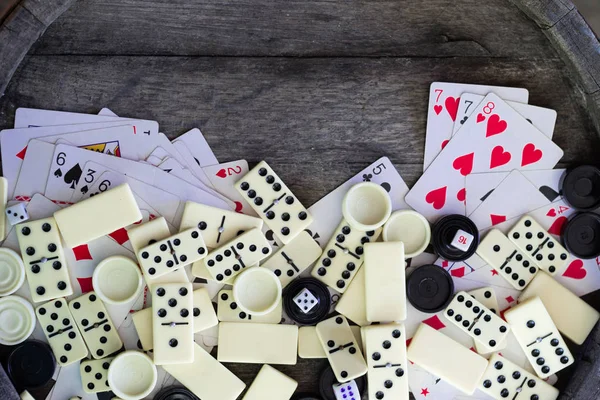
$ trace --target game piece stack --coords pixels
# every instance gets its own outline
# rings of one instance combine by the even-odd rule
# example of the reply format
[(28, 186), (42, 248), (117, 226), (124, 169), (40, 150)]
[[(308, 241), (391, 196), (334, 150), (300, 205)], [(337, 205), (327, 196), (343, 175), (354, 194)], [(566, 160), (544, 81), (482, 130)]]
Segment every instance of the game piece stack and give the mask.
[[(276, 400), (408, 400), (410, 391), (418, 399), (490, 398), (497, 399), (556, 399), (559, 393), (552, 385), (575, 360), (563, 336), (578, 345), (586, 341), (600, 314), (579, 297), (600, 288), (600, 271), (595, 260), (600, 254), (600, 169), (590, 165), (553, 170), (564, 152), (552, 141), (556, 111), (529, 105), (527, 89), (434, 82), (430, 89), (423, 174), (410, 191), (387, 156), (379, 159), (307, 209), (267, 161), (259, 161), (251, 170), (244, 159), (220, 164), (197, 128), (170, 142), (154, 121), (120, 118), (105, 108), (97, 115), (18, 108), (14, 127), (0, 132), (3, 176), (0, 180), (0, 345), (11, 346), (3, 363), (21, 398), (56, 379), (48, 400), (111, 398), (131, 399)], [(276, 365), (296, 366), (299, 357), (321, 369), (317, 393), (308, 393)], [(230, 363), (260, 364), (260, 370), (249, 386), (230, 371)]]

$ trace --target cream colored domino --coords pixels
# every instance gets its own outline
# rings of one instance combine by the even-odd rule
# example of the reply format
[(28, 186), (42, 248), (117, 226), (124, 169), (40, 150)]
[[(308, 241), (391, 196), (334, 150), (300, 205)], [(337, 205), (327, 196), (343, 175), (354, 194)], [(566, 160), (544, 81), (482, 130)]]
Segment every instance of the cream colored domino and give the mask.
[(36, 308), (36, 315), (43, 331), (46, 336), (55, 356), (57, 363), (61, 366), (67, 366), (86, 357), (89, 354), (86, 345), (64, 298), (60, 298), (41, 305)]
[(235, 238), (218, 249), (214, 250), (203, 261), (209, 272), (217, 281), (221, 282), (227, 279), (235, 277), (239, 273), (246, 268), (254, 264), (259, 262), (272, 253), (271, 247), (262, 233), (259, 229), (252, 229)]
[(335, 310), (360, 326), (366, 326), (372, 324), (367, 319), (366, 314), (365, 291), (365, 269), (361, 268), (357, 273), (345, 292), (337, 303)]
[(109, 356), (122, 348), (123, 344), (111, 319), (103, 303), (93, 290), (69, 302), (69, 308), (88, 348), (93, 358), (100, 359)]
[(193, 317), (193, 296), (191, 283), (154, 284), (151, 289), (152, 293), (153, 315), (153, 339), (154, 363), (158, 365), (187, 363), (193, 362), (193, 353), (192, 348), (194, 340)]
[(244, 232), (255, 228), (262, 229), (263, 223), (262, 219), (197, 203), (188, 201), (185, 205), (180, 226), (181, 231), (191, 228), (195, 228), (199, 229), (206, 244), (209, 249), (217, 248), (230, 241)]
[(6, 226), (6, 211), (8, 187), (8, 183), (6, 178), (0, 176), (0, 241), (3, 241), (5, 239), (7, 231)]
[(338, 382), (343, 383), (363, 375), (367, 372), (367, 365), (361, 353), (357, 342), (345, 317), (341, 316), (335, 316), (316, 324), (316, 330), (317, 334)]
[(236, 400), (246, 385), (224, 366), (198, 345), (194, 343), (192, 352), (194, 361), (190, 364), (178, 364), (164, 365), (163, 368), (178, 381), (199, 398), (209, 400), (213, 399), (218, 400)]
[(255, 324), (228, 322), (221, 322), (219, 326), (218, 345), (218, 354), (217, 359), (222, 362), (261, 363), (295, 365), (297, 360), (298, 327), (294, 325)]
[[(494, 289), (491, 287), (485, 287), (466, 292), (486, 307), (492, 312), (497, 315), (499, 308), (496, 295)], [(474, 341), (474, 346), (478, 354), (488, 354), (498, 350), (489, 347), (478, 341)], [(497, 344), (497, 349), (504, 349), (508, 342), (504, 340)]]
[(364, 327), (362, 332), (366, 346), (365, 351), (368, 369), (367, 375), (368, 383), (369, 399), (384, 399), (405, 400), (409, 399), (407, 355), (406, 348), (406, 335), (404, 325), (400, 324), (383, 324)]
[(345, 292), (363, 263), (363, 244), (376, 241), (382, 230), (381, 228), (374, 231), (364, 232), (351, 227), (343, 218), (325, 248), (324, 252), (311, 271), (311, 275), (337, 291), (341, 293)]
[(481, 242), (477, 249), (477, 254), (492, 267), (510, 284), (517, 290), (521, 290), (528, 285), (538, 271), (538, 268), (533, 260), (527, 254), (523, 252), (498, 229), (492, 229)]
[(322, 250), (318, 244), (307, 231), (302, 231), (288, 244), (284, 246), (270, 257), (266, 262), (262, 264), (262, 267), (272, 270), (279, 279), (284, 289), (291, 281), (297, 277), (321, 256)]
[(145, 275), (153, 277), (159, 277), (168, 273), (174, 271), (194, 262), (202, 259), (206, 256), (208, 252), (198, 228), (193, 228), (181, 232), (167, 238), (158, 241), (139, 250), (136, 254)]
[(80, 363), (80, 373), (83, 390), (87, 393), (92, 394), (111, 390), (108, 383), (108, 369), (114, 357), (110, 357), (97, 360), (85, 360)]
[(233, 290), (222, 290), (218, 293), (217, 314), (218, 320), (222, 322), (237, 322), (256, 323), (277, 324), (281, 322), (282, 318), (282, 301), (280, 301), (276, 308), (271, 312), (265, 315), (250, 315), (241, 310), (233, 298)]
[(360, 326), (355, 325), (351, 325), (350, 328), (354, 336), (359, 349), (363, 355), (364, 357), (364, 341), (362, 337), (361, 328)]
[(296, 381), (267, 364), (264, 364), (255, 379), (242, 399), (243, 400), (263, 400), (268, 399), (285, 400), (289, 400), (298, 386)]
[(153, 339), (153, 327), (152, 323), (153, 315), (153, 308), (147, 308), (136, 312), (132, 316), (133, 322), (135, 327), (143, 350), (148, 351), (152, 350), (154, 346)]
[(490, 358), (488, 366), (482, 378), (478, 389), (497, 400), (513, 399), (514, 400), (528, 400), (532, 399), (547, 400), (554, 400), (559, 396), (559, 391), (541, 379), (537, 377), (496, 353)]
[(554, 276), (565, 267), (569, 261), (569, 255), (565, 249), (529, 215), (526, 215), (510, 230), (507, 236), (520, 249), (528, 255), (536, 264), (540, 268)]
[(536, 296), (540, 298), (557, 328), (562, 334), (570, 339), (577, 344), (581, 345), (586, 339), (600, 317), (600, 314), (593, 308), (550, 276), (544, 272), (539, 272), (530, 284), (520, 295), (518, 301), (522, 302), (528, 299)]
[(142, 215), (138, 207), (133, 194), (128, 184), (123, 184), (53, 213), (65, 243), (71, 248), (87, 243), (102, 236), (107, 235), (142, 219)]
[(32, 299), (35, 303), (72, 295), (73, 291), (69, 277), (68, 267), (65, 258), (58, 228), (54, 218), (51, 217), (32, 221), (27, 221), (15, 227), (28, 283), (30, 288)]
[[(298, 354), (300, 358), (310, 359), (327, 358), (326, 354), (316, 332), (316, 326), (302, 326), (299, 328), (298, 339)], [(364, 347), (361, 332), (361, 326), (349, 326), (362, 353)]]
[(33, 396), (26, 390), (24, 390), (24, 391), (19, 394), (21, 400), (35, 400)]
[(371, 322), (400, 321), (406, 319), (407, 309), (406, 302), (405, 269), (404, 246), (403, 242), (384, 242), (380, 243), (365, 243), (364, 248), (365, 292), (365, 304), (367, 320)]
[(565, 368), (573, 363), (573, 357), (543, 304), (539, 297), (533, 297), (503, 313), (506, 321), (510, 324), (516, 338), (539, 378), (545, 378)]
[(313, 222), (313, 218), (292, 192), (265, 161), (261, 161), (234, 185), (235, 187), (264, 221), (282, 243), (287, 244)]
[(425, 324), (421, 323), (412, 339), (407, 352), (408, 359), (432, 374), (440, 378), (468, 395), (472, 395), (479, 386), (481, 378), (487, 367), (488, 362), (485, 358), (479, 355), (431, 327)]

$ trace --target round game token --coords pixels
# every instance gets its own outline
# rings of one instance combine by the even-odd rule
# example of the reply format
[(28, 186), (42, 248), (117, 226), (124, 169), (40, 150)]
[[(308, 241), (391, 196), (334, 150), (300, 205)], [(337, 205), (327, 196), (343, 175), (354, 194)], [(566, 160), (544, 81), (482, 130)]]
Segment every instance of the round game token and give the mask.
[[(285, 289), (283, 293), (283, 306), (286, 313), (290, 318), (301, 325), (314, 325), (322, 320), (329, 314), (331, 305), (331, 297), (328, 289), (326, 285), (314, 278), (301, 278), (292, 281)], [(314, 305), (308, 310), (303, 309), (293, 300), (305, 290), (316, 299)]]
[(20, 256), (12, 250), (8, 248), (2, 247), (0, 250), (0, 296), (6, 296), (14, 293), (21, 287), (25, 279), (25, 271), (23, 262)]
[[(321, 395), (324, 400), (337, 400), (333, 389), (333, 385), (339, 383), (336, 378), (332, 369), (329, 365), (322, 371), (319, 382), (319, 391)], [(364, 375), (355, 379), (356, 384), (361, 395), (365, 395), (366, 385), (366, 375)]]
[(122, 256), (112, 256), (105, 259), (98, 264), (93, 272), (92, 281), (94, 289), (98, 295), (104, 302), (112, 304), (124, 304), (132, 301), (139, 295), (143, 287), (142, 276), (139, 268), (137, 264), (129, 258)]
[(565, 247), (571, 254), (583, 259), (592, 259), (600, 256), (600, 215), (590, 212), (585, 212), (577, 214), (568, 221), (565, 225), (562, 232), (562, 240)]
[(568, 170), (565, 174), (562, 180), (562, 186), (561, 190), (563, 196), (568, 203), (575, 208), (581, 210), (592, 210), (600, 207), (600, 169), (591, 165), (583, 165)]
[(279, 279), (270, 269), (258, 267), (254, 267), (246, 270), (239, 274), (236, 279), (233, 286), (233, 296), (240, 309), (250, 315), (264, 315), (270, 313), (279, 305), (282, 295), (282, 287)]
[(154, 388), (157, 382), (157, 370), (152, 360), (146, 354), (136, 351), (125, 351), (117, 356), (112, 362), (108, 371), (108, 382), (111, 389), (119, 398), (126, 400), (139, 400), (149, 395)]
[(176, 386), (170, 386), (161, 390), (158, 394), (154, 396), (153, 400), (200, 400), (193, 393), (184, 387)]
[(429, 222), (420, 214), (411, 210), (401, 210), (393, 213), (385, 224), (383, 230), (382, 234), (384, 242), (399, 241), (404, 242), (405, 258), (412, 258), (422, 253), (429, 244), (431, 239), (431, 231)]
[(0, 298), (0, 344), (7, 345), (16, 345), (25, 341), (32, 333), (35, 327), (36, 322), (35, 315), (32, 305), (27, 301), (19, 296), (12, 295), (6, 297)]
[(351, 227), (363, 231), (372, 231), (382, 226), (389, 219), (392, 209), (391, 200), (388, 193), (384, 188), (377, 184), (369, 182), (362, 182), (351, 187), (345, 196), (342, 202), (342, 213), (345, 219)]
[(406, 283), (407, 297), (410, 303), (418, 310), (427, 313), (434, 313), (445, 309), (452, 299), (454, 292), (454, 286), (451, 275), (441, 267), (434, 265), (425, 265), (415, 269), (409, 276)]
[[(479, 234), (476, 225), (468, 218), (464, 216), (456, 214), (451, 214), (443, 217), (434, 224), (432, 231), (432, 242), (434, 249), (439, 256), (444, 259), (450, 261), (462, 261), (467, 259), (475, 253), (479, 242)], [(472, 235), (474, 239), (466, 252), (451, 245), (452, 241), (458, 230), (462, 230)]]
[(56, 361), (49, 345), (40, 341), (34, 340), (28, 340), (23, 343), (14, 349), (8, 357), (7, 364), (7, 372), (16, 386), (31, 389), (42, 387), (49, 382), (54, 374), (56, 365)]

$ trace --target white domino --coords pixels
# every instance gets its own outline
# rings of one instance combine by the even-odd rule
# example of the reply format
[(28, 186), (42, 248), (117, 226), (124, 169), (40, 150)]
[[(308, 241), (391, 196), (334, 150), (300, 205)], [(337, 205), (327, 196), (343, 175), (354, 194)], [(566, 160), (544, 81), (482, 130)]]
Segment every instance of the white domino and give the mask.
[(88, 348), (93, 358), (100, 359), (109, 356), (122, 348), (123, 344), (111, 319), (101, 299), (92, 291), (77, 298), (69, 302), (69, 308)]
[(51, 217), (32, 221), (25, 222), (16, 227), (16, 232), (28, 282), (31, 291), (31, 295), (34, 302), (47, 301), (56, 298), (69, 296), (74, 293), (70, 282), (68, 269), (57, 225), (55, 219)]
[(234, 299), (232, 290), (221, 290), (217, 296), (217, 316), (219, 321), (224, 322), (241, 322), (256, 323), (277, 324), (281, 322), (282, 318), (282, 302), (280, 301), (275, 309), (270, 313), (263, 315), (251, 315), (241, 310)]
[(261, 161), (256, 167), (251, 170), (235, 184), (236, 188), (283, 244), (287, 244), (313, 222), (313, 218), (292, 192), (265, 161)]
[(302, 231), (288, 244), (284, 246), (270, 257), (266, 262), (262, 264), (262, 267), (272, 270), (279, 279), (284, 289), (291, 281), (297, 277), (321, 256), (322, 250), (317, 242), (311, 236), (307, 231)]
[(545, 378), (567, 367), (573, 363), (573, 357), (539, 297), (533, 297), (504, 313), (506, 321), (510, 324), (516, 338), (538, 376)]
[(267, 364), (265, 364), (261, 369), (246, 393), (242, 399), (243, 400), (263, 400), (268, 399), (289, 400), (299, 384), (296, 381)]
[(531, 281), (538, 272), (538, 268), (533, 260), (527, 254), (523, 252), (498, 229), (492, 229), (480, 243), (477, 249), (477, 254), (492, 267), (510, 284), (517, 290), (523, 290)]
[(349, 319), (353, 322), (360, 326), (366, 326), (372, 324), (367, 319), (366, 313), (365, 290), (365, 269), (361, 268), (357, 273), (345, 292), (337, 304), (335, 310)]
[(36, 315), (43, 331), (52, 349), (58, 364), (61, 366), (67, 366), (86, 357), (89, 354), (85, 343), (65, 300), (66, 299), (60, 298), (41, 305), (36, 308)]
[[(493, 313), (497, 315), (499, 311), (499, 307), (496, 295), (494, 289), (491, 287), (480, 288), (466, 292), (486, 307)], [(479, 354), (488, 354), (498, 350), (489, 347), (478, 341), (474, 340), (474, 344), (475, 348)], [(505, 340), (497, 344), (497, 349), (503, 349), (507, 346), (507, 341)]]
[(364, 244), (370, 242), (376, 241), (383, 229), (380, 228), (374, 231), (364, 232), (351, 227), (343, 218), (326, 246), (322, 255), (312, 270), (311, 275), (337, 291), (341, 293), (345, 292), (363, 263)]
[(345, 317), (341, 316), (335, 316), (316, 324), (316, 331), (322, 346), (326, 354), (335, 376), (338, 381), (343, 383), (363, 375), (367, 372), (367, 366), (356, 340)]
[(132, 314), (132, 318), (141, 346), (144, 351), (148, 351), (152, 350), (154, 346), (153, 339), (153, 327), (152, 323), (153, 319), (153, 308), (147, 308), (136, 312)]
[[(328, 358), (316, 332), (316, 326), (300, 326), (298, 334), (298, 356), (301, 358), (305, 358), (309, 359), (313, 358)], [(352, 325), (350, 328), (361, 351), (362, 354), (363, 348), (360, 326)]]
[(114, 357), (110, 357), (97, 360), (85, 360), (80, 363), (80, 373), (83, 390), (87, 393), (91, 394), (109, 391), (111, 390), (108, 383), (108, 369)]
[(384, 242), (382, 243), (365, 243), (364, 249), (365, 289), (365, 299), (366, 317), (369, 322), (403, 321), (407, 317), (404, 246), (402, 242)]

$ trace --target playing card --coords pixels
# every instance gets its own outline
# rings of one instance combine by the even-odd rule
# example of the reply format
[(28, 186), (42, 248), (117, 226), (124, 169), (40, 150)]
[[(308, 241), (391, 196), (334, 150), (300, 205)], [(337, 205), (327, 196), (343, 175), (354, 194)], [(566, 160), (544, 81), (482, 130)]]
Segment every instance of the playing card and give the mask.
[(424, 159), (424, 169), (425, 171), (448, 142), (452, 135), (454, 123), (457, 117), (457, 113), (461, 95), (465, 92), (482, 95), (486, 95), (489, 93), (495, 93), (501, 98), (518, 102), (527, 103), (529, 95), (527, 89), (476, 85), (451, 83), (443, 82), (433, 82), (430, 87)]
[(183, 147), (182, 144), (189, 149), (194, 159), (200, 167), (204, 167), (214, 165), (220, 163), (217, 159), (200, 130), (195, 128), (176, 138), (173, 142), (177, 147)]
[(243, 213), (247, 215), (258, 216), (252, 208), (246, 201), (244, 197), (234, 188), (234, 184), (249, 171), (247, 160), (239, 160), (226, 163), (203, 167), (204, 171), (216, 190), (230, 199), (235, 202), (235, 211)]
[(474, 117), (469, 119), (425, 172), (407, 195), (404, 200), (417, 211), (433, 222), (441, 215), (465, 213), (464, 203), (466, 196), (464, 177), (471, 173), (496, 171), (527, 170), (553, 168), (563, 155), (563, 151), (495, 94), (489, 94), (474, 112)]
[(45, 192), (46, 182), (51, 165), (55, 147), (53, 144), (48, 143), (37, 140), (31, 140), (29, 144), (27, 153), (20, 169), (18, 178), (15, 187), (13, 196), (16, 200), (27, 201), (37, 193), (43, 194)]
[(118, 117), (118, 115), (108, 108), (104, 107), (106, 108), (102, 108), (98, 114), (98, 115), (105, 116), (114, 117)]

